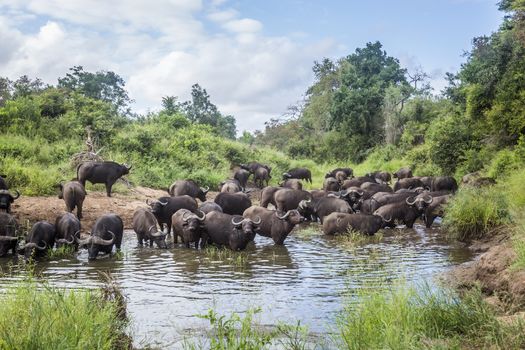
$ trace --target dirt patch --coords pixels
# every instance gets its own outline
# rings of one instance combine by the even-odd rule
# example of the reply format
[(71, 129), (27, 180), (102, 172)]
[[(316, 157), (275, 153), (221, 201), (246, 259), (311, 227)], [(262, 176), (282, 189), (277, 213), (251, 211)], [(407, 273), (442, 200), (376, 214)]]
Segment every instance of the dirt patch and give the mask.
[[(88, 191), (83, 207), (83, 216), (82, 223), (83, 231), (89, 231), (97, 218), (104, 214), (111, 213), (119, 215), (123, 220), (126, 229), (132, 228), (132, 218), (136, 209), (141, 208), (147, 208), (146, 199), (153, 200), (168, 195), (165, 191), (142, 187), (136, 187), (129, 190), (128, 194), (112, 193), (112, 197), (107, 197), (105, 192)], [(12, 213), (17, 219), (20, 224), (25, 227), (30, 227), (35, 221), (45, 220), (54, 224), (56, 217), (65, 211), (65, 206), (64, 201), (56, 196), (34, 197), (26, 197), (22, 196), (12, 204)], [(260, 197), (260, 190), (256, 189), (250, 189), (248, 195), (251, 199), (254, 205), (258, 204)], [(207, 195), (207, 201), (213, 201), (218, 192), (209, 192)]]
[(516, 257), (516, 255), (509, 240), (509, 235), (501, 232), (487, 238), (482, 241), (473, 242), (469, 247), (476, 252), (485, 251), (475, 259), (476, 260), (460, 265), (451, 271), (448, 278), (458, 289), (469, 289), (475, 287), (479, 287), (483, 293), (487, 295), (487, 301), (501, 311), (508, 314), (524, 309), (525, 305), (525, 272), (513, 270), (511, 266)]

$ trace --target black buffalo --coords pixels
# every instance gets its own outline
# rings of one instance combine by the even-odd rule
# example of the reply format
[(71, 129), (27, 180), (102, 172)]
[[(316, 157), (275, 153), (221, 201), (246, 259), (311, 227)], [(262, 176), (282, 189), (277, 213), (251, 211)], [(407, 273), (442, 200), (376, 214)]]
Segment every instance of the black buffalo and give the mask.
[(269, 180), (271, 177), (267, 168), (263, 167), (258, 167), (254, 174), (254, 181), (256, 185), (260, 188), (263, 188), (264, 186), (268, 186)]
[(319, 218), (320, 222), (323, 223), (325, 217), (334, 212), (351, 213), (353, 211), (348, 202), (342, 199), (329, 195), (316, 200), (304, 200), (299, 203), (299, 209), (304, 210), (315, 218)]
[(263, 207), (267, 208), (268, 204), (273, 204), (276, 208), (276, 204), (274, 199), (274, 195), (278, 190), (282, 189), (282, 187), (272, 186), (268, 186), (263, 189), (261, 193), (260, 206)]
[(238, 169), (234, 174), (234, 179), (238, 181), (241, 187), (243, 192), (246, 190), (247, 183), (250, 175), (250, 173), (248, 170), (244, 169)]
[(382, 184), (369, 182), (364, 182), (366, 183), (361, 184), (360, 188), (364, 190), (372, 193), (383, 192), (393, 192), (392, 188), (386, 184)]
[(347, 178), (349, 178), (353, 176), (353, 169), (349, 168), (337, 168), (325, 174), (325, 178), (332, 177), (337, 178), (337, 172), (341, 171), (345, 173)]
[(167, 234), (163, 232), (158, 230), (157, 225), (157, 221), (154, 215), (148, 210), (143, 208), (139, 208), (134, 213), (132, 222), (133, 228), (137, 236), (138, 245), (143, 246), (144, 242), (147, 244), (149, 240), (149, 246), (152, 248), (154, 241), (158, 248), (167, 248), (165, 238)]
[(341, 184), (335, 177), (328, 177), (327, 179), (326, 177), (323, 183), (323, 190), (326, 191), (339, 191)]
[(222, 209), (223, 213), (233, 215), (242, 215), (243, 212), (252, 205), (251, 201), (247, 195), (243, 193), (237, 192), (239, 193), (219, 193), (215, 198), (215, 203), (219, 205)]
[(107, 196), (111, 198), (111, 192), (113, 184), (122, 176), (129, 174), (131, 167), (124, 164), (118, 164), (118, 163), (109, 161), (99, 162), (90, 161), (80, 164), (77, 168), (77, 179), (85, 189), (86, 181), (88, 181), (94, 184), (101, 183), (105, 184)]
[(351, 179), (345, 180), (341, 186), (342, 191), (343, 190), (352, 187), (360, 187), (363, 183), (368, 182), (374, 183), (376, 179), (366, 176), (359, 176), (361, 177), (356, 177)]
[(52, 249), (54, 245), (55, 241), (55, 235), (56, 233), (55, 226), (51, 224), (46, 221), (39, 221), (33, 225), (26, 239), (26, 244), (20, 248), (19, 253), (24, 255), (25, 259), (27, 260), (32, 257), (37, 257), (42, 256), (46, 254), (48, 249)]
[(12, 215), (5, 213), (0, 213), (0, 257), (5, 256), (11, 249), (13, 254), (15, 255), (18, 241), (17, 233), (18, 225), (16, 219)]
[(452, 196), (450, 195), (441, 195), (443, 196), (432, 197), (433, 199), (431, 203), (426, 207), (424, 214), (424, 218), (426, 227), (430, 228), (434, 221), (437, 216), (443, 217), (444, 211), (444, 207), (448, 202)]
[(63, 199), (65, 203), (67, 212), (72, 213), (76, 207), (77, 212), (77, 216), (80, 220), (82, 217), (82, 213), (83, 203), (86, 196), (86, 192), (84, 186), (80, 182), (76, 181), (71, 181), (64, 184), (59, 184), (58, 187), (60, 192), (58, 196), (59, 199)]
[(157, 200), (150, 203), (147, 199), (146, 203), (151, 207), (151, 211), (156, 218), (159, 224), (161, 231), (164, 231), (164, 224), (168, 225), (167, 226), (167, 234), (170, 234), (171, 230), (172, 221), (171, 219), (173, 214), (180, 209), (187, 209), (193, 212), (196, 211), (198, 206), (196, 200), (192, 197), (188, 195), (182, 195), (184, 196), (166, 197), (162, 197)]
[(56, 234), (55, 239), (57, 248), (60, 248), (62, 246), (73, 246), (77, 251), (78, 245), (75, 238), (80, 234), (81, 224), (78, 218), (74, 214), (67, 212), (57, 217), (55, 223)]
[(250, 174), (255, 174), (256, 170), (261, 167), (265, 168), (268, 172), (269, 173), (267, 174), (271, 176), (271, 172), (272, 168), (267, 165), (257, 162), (249, 162), (251, 163), (244, 164), (240, 164), (241, 169), (242, 169), (246, 170), (250, 172)]
[(16, 194), (14, 197), (9, 190), (0, 190), (0, 210), (5, 210), (6, 214), (11, 212), (11, 205), (14, 201), (20, 197), (20, 193), (19, 192), (15, 190)]
[(206, 217), (206, 213), (200, 212), (200, 216), (186, 209), (179, 209), (172, 217), (173, 237), (174, 243), (178, 243), (178, 236), (188, 249), (193, 242), (197, 250), (200, 241), (201, 249), (205, 246), (208, 238), (204, 226), (204, 221)]
[(87, 246), (88, 252), (88, 260), (95, 260), (99, 252), (110, 254), (114, 245), (118, 251), (120, 251), (123, 234), (123, 222), (121, 218), (114, 214), (105, 214), (97, 219), (88, 238), (84, 239), (76, 239), (81, 247)]
[(210, 188), (202, 188), (197, 185), (193, 180), (177, 180), (170, 186), (168, 191), (171, 197), (187, 195), (191, 197), (200, 199), (202, 202), (206, 202), (206, 195), (209, 189)]
[(402, 178), (397, 181), (394, 185), (394, 191), (398, 191), (400, 189), (414, 189), (419, 187), (423, 187), (424, 189), (424, 185), (422, 181), (418, 178), (411, 177), (409, 178)]
[(289, 179), (285, 180), (279, 185), (284, 188), (289, 188), (298, 190), (302, 190), (303, 188), (301, 181), (297, 179)]
[(290, 210), (299, 209), (299, 203), (303, 200), (311, 200), (312, 196), (308, 191), (301, 190), (285, 189), (280, 189), (274, 193), (274, 199), (277, 209), (281, 215), (285, 213)]
[(224, 212), (223, 211), (221, 207), (221, 206), (214, 202), (204, 202), (199, 206), (199, 210), (205, 213), (206, 214), (212, 211)]
[(392, 174), (394, 178), (401, 179), (406, 178), (410, 178), (414, 175), (412, 175), (412, 171), (410, 168), (406, 167), (404, 168), (402, 168)]
[(293, 168), (284, 173), (283, 174), (283, 180), (295, 178), (293, 179), (302, 179), (309, 182), (310, 183), (312, 183), (312, 179), (311, 172), (309, 169), (305, 168)]
[(234, 193), (243, 191), (242, 190), (242, 188), (240, 184), (237, 180), (233, 180), (229, 179), (224, 181), (219, 184), (219, 192)]
[(323, 223), (323, 232), (328, 235), (334, 235), (340, 233), (346, 233), (349, 229), (357, 231), (367, 235), (374, 235), (383, 225), (383, 221), (381, 217), (376, 215), (359, 214), (351, 214), (334, 212), (326, 217)]
[(414, 223), (421, 215), (429, 204), (429, 200), (418, 200), (414, 197), (410, 197), (405, 199), (407, 200), (388, 204), (381, 207), (374, 211), (374, 215), (378, 215), (381, 216), (386, 226), (394, 227), (396, 220), (404, 223), (408, 228), (412, 228)]
[(272, 238), (276, 245), (282, 245), (288, 235), (297, 224), (301, 223), (304, 219), (297, 210), (291, 210), (281, 216), (276, 211), (257, 206), (252, 206), (243, 212), (243, 217), (255, 220), (261, 219), (261, 223), (257, 232), (259, 235)]
[(254, 221), (250, 219), (246, 219), (238, 215), (231, 215), (214, 211), (207, 214), (204, 223), (205, 230), (208, 237), (208, 241), (216, 245), (225, 246), (233, 250), (244, 250), (248, 244), (250, 242), (254, 240), (258, 226), (261, 222), (260, 218)]
[(431, 191), (443, 191), (445, 190), (454, 193), (458, 190), (458, 185), (454, 177), (448, 176), (439, 176), (433, 178), (431, 187)]

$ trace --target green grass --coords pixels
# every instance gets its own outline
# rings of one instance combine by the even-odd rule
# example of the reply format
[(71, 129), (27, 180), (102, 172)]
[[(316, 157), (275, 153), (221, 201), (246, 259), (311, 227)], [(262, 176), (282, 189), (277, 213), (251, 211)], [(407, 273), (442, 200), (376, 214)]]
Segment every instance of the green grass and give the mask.
[(361, 290), (358, 303), (350, 302), (340, 316), (337, 323), (338, 332), (334, 340), (340, 349), (460, 349), (469, 348), (518, 349), (525, 345), (524, 323), (503, 324), (499, 321), (489, 305), (484, 302), (479, 291), (471, 292), (460, 299), (452, 292), (444, 290), (433, 290), (427, 286), (419, 290), (407, 286), (390, 289)]
[(465, 187), (460, 189), (456, 195), (447, 206), (446, 210), (446, 214), (443, 221), (443, 226), (450, 238), (462, 241), (466, 241), (480, 238), (492, 229), (501, 225), (509, 223), (511, 219), (509, 210), (508, 199), (499, 187), (479, 188), (469, 188)]
[(206, 257), (212, 260), (220, 260), (225, 262), (229, 262), (231, 264), (236, 267), (241, 267), (245, 266), (248, 262), (248, 256), (247, 252), (243, 251), (233, 251), (229, 249), (222, 247), (217, 247), (212, 245), (208, 245), (203, 251)]
[(0, 295), (0, 349), (48, 349), (52, 350), (65, 349), (127, 349), (126, 337), (123, 337), (125, 323), (119, 316), (119, 307), (115, 300), (106, 300), (102, 291), (80, 290), (65, 290), (38, 283), (32, 280), (26, 280), (5, 289)]
[(74, 256), (76, 252), (73, 245), (62, 245), (61, 247), (54, 249), (52, 249), (48, 250), (47, 254), (47, 258), (51, 260), (60, 259), (70, 258)]

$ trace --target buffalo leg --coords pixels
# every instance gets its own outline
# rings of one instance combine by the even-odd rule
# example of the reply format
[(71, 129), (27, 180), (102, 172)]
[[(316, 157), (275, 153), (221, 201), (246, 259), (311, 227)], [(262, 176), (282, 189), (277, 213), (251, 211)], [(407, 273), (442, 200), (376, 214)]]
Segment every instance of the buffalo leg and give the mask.
[(105, 184), (107, 195), (107, 197), (111, 197), (111, 192), (113, 183), (109, 182), (106, 182)]
[(79, 220), (82, 219), (83, 215), (82, 217), (82, 204), (78, 205), (77, 206), (77, 217)]

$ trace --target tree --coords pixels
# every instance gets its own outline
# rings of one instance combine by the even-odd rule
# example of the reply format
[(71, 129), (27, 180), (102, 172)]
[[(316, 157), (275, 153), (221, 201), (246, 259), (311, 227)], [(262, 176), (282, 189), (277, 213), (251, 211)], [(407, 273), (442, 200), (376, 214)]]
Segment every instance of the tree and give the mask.
[(31, 80), (27, 75), (23, 75), (13, 83), (13, 94), (12, 98), (15, 99), (21, 97), (27, 97), (33, 94), (36, 94), (42, 91), (46, 88), (45, 84), (38, 78)]
[(210, 97), (206, 90), (202, 88), (199, 84), (192, 85), (191, 100), (178, 105), (184, 111), (188, 119), (194, 123), (211, 125), (217, 134), (228, 138), (235, 139), (236, 131), (235, 119), (232, 115), (223, 116), (215, 105), (211, 102)]
[(178, 104), (177, 101), (178, 98), (175, 96), (166, 96), (162, 97), (162, 105), (163, 109), (162, 112), (171, 115), (178, 113), (180, 109)]
[(71, 73), (67, 73), (65, 77), (59, 78), (57, 87), (81, 93), (87, 97), (100, 100), (111, 103), (118, 112), (125, 114), (130, 114), (129, 104), (133, 102), (129, 97), (125, 88), (125, 81), (117, 74), (111, 71), (101, 71), (94, 73), (84, 71), (83, 66), (75, 66), (70, 69)]
[(6, 77), (0, 77), (0, 107), (1, 107), (5, 106), (6, 102), (12, 98), (12, 81)]
[(341, 77), (341, 85), (335, 92), (332, 105), (330, 125), (332, 129), (346, 134), (355, 148), (352, 158), (356, 161), (362, 160), (368, 149), (382, 142), (384, 138), (384, 119), (382, 111), (386, 89), (391, 86), (407, 86), (405, 75), (406, 71), (400, 67), (398, 60), (387, 55), (380, 42), (368, 43), (365, 48), (358, 48), (354, 54), (347, 56), (342, 64)]

